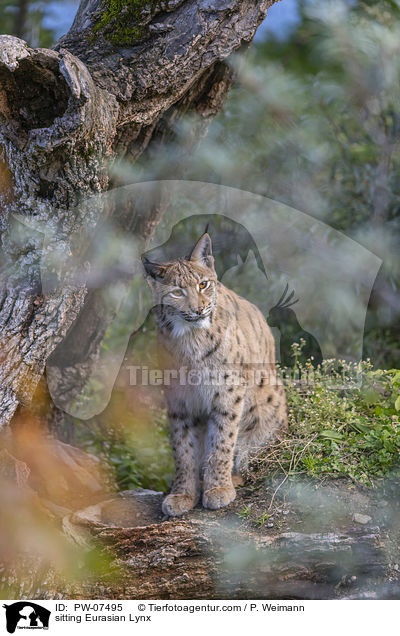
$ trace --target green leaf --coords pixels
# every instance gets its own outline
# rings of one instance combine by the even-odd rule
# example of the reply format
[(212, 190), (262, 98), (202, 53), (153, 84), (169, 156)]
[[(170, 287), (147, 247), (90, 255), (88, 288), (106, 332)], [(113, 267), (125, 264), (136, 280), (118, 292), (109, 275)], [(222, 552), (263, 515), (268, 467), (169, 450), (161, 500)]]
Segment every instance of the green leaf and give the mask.
[(320, 436), (328, 439), (337, 440), (342, 440), (344, 436), (340, 433), (335, 431), (329, 430), (325, 430), (321, 431)]
[(360, 432), (363, 433), (369, 433), (371, 429), (369, 427), (359, 423), (360, 422), (352, 422), (350, 425), (355, 429)]
[(375, 404), (381, 400), (381, 396), (379, 392), (376, 389), (372, 387), (367, 387), (363, 392), (363, 397), (366, 403), (369, 404)]
[(391, 380), (391, 384), (398, 384), (396, 383), (400, 382), (400, 371), (397, 371)]
[(396, 400), (395, 403), (395, 408), (398, 412), (400, 409), (400, 395), (399, 395)]

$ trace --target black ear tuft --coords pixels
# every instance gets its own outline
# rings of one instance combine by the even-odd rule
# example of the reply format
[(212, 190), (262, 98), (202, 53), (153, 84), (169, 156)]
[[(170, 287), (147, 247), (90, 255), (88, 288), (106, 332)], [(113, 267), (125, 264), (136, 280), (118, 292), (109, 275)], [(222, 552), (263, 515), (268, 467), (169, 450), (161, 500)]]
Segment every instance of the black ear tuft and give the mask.
[(159, 264), (151, 262), (144, 254), (141, 258), (142, 262), (144, 268), (146, 273), (150, 276), (155, 279), (162, 279), (165, 274), (165, 267)]

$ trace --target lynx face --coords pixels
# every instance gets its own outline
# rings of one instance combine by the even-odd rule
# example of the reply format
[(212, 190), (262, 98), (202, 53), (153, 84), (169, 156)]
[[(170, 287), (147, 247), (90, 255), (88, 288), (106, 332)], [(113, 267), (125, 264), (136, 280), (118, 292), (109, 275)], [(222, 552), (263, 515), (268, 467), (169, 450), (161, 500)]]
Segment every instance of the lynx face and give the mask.
[(213, 256), (208, 252), (207, 237), (198, 250), (194, 249), (189, 259), (180, 259), (171, 263), (161, 264), (152, 263), (144, 258), (143, 262), (152, 291), (154, 304), (160, 307), (162, 321), (172, 327), (177, 331), (183, 333), (194, 327), (209, 327), (211, 315), (217, 304), (217, 277), (213, 264)]

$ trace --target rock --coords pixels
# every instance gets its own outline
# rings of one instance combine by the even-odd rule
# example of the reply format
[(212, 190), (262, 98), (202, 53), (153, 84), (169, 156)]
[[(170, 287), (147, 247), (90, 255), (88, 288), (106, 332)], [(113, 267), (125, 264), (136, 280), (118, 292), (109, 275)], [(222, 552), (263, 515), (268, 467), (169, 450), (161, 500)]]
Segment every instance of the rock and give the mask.
[(352, 518), (354, 522), (364, 525), (368, 524), (372, 519), (370, 516), (359, 513), (355, 513)]

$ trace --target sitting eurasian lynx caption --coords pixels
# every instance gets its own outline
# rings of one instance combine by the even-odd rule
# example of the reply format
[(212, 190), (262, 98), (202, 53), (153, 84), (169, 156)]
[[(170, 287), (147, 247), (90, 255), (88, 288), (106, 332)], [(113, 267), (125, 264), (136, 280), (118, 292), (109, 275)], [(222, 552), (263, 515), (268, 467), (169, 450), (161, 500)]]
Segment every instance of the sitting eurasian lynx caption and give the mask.
[(284, 389), (276, 374), (274, 340), (270, 329), (258, 308), (217, 281), (209, 234), (204, 233), (187, 257), (163, 264), (153, 263), (143, 256), (143, 264), (153, 293), (154, 313), (158, 327), (159, 343), (163, 352), (164, 367), (170, 370), (165, 387), (172, 446), (175, 464), (175, 475), (171, 492), (163, 501), (163, 513), (173, 516), (182, 514), (193, 508), (202, 496), (203, 507), (214, 509), (221, 508), (233, 501), (236, 494), (231, 476), (245, 466), (250, 451), (265, 446), (273, 434), (287, 426), (286, 405)]

